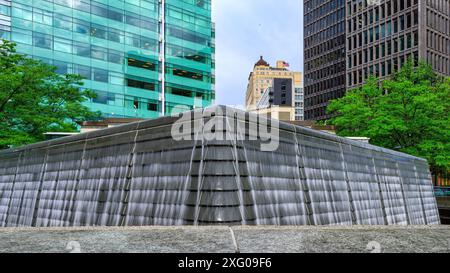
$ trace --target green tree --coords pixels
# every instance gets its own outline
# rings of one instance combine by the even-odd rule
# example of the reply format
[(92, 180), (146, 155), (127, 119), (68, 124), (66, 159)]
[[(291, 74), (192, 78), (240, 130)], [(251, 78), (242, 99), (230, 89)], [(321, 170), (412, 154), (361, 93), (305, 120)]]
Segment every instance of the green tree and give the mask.
[(328, 111), (337, 115), (330, 122), (336, 126), (338, 134), (342, 136), (365, 136), (371, 138), (371, 143), (380, 146), (396, 150), (427, 159), (434, 171), (450, 171), (450, 117), (449, 113), (450, 107), (450, 78), (439, 77), (428, 64), (421, 63), (416, 67), (411, 59), (395, 74), (380, 83), (378, 79), (372, 77), (360, 88), (349, 91), (343, 98), (332, 101), (328, 107)]
[(91, 91), (81, 89), (83, 79), (78, 75), (59, 75), (55, 73), (56, 68), (40, 61), (29, 58), (27, 56), (16, 53), (15, 44), (4, 40), (0, 40), (0, 149), (32, 143), (43, 140), (45, 132), (56, 131), (73, 132), (77, 130), (77, 122), (87, 120), (97, 119), (100, 113), (92, 112), (86, 107), (81, 104), (96, 95)]

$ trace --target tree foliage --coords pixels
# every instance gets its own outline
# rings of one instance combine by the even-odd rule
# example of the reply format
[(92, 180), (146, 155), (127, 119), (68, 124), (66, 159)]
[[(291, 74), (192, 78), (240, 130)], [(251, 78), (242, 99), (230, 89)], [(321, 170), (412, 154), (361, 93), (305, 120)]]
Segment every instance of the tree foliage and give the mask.
[(15, 44), (0, 39), (0, 149), (27, 144), (43, 140), (45, 132), (54, 131), (72, 132), (77, 130), (77, 122), (85, 120), (95, 119), (99, 118), (99, 113), (93, 112), (81, 104), (96, 95), (91, 91), (81, 89), (83, 79), (78, 75), (56, 75), (56, 68), (52, 66), (16, 53)]
[(420, 63), (416, 68), (411, 60), (396, 73), (391, 78), (380, 83), (377, 78), (371, 78), (360, 88), (349, 91), (343, 98), (332, 101), (328, 107), (328, 111), (337, 115), (331, 121), (337, 128), (338, 134), (342, 136), (365, 136), (371, 138), (371, 143), (380, 146), (396, 150), (427, 159), (434, 171), (450, 171), (450, 117), (449, 113), (450, 107), (450, 78), (439, 77), (426, 63)]

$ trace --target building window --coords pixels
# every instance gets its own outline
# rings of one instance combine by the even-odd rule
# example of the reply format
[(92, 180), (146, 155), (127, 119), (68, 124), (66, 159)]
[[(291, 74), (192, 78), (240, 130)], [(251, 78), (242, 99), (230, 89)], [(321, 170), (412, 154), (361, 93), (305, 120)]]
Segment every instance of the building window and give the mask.
[(124, 60), (124, 54), (121, 52), (110, 49), (108, 51), (108, 62), (120, 64), (123, 64)]
[(91, 49), (91, 56), (92, 58), (104, 61), (107, 61), (108, 59), (108, 52), (106, 48), (104, 48), (96, 46), (92, 46)]
[(143, 89), (153, 91), (155, 90), (155, 84), (132, 79), (126, 79), (127, 85), (127, 86), (135, 88)]
[(68, 53), (72, 53), (72, 41), (69, 40), (56, 37), (54, 37), (54, 50), (57, 51)]
[(54, 17), (54, 27), (55, 27), (63, 29), (70, 31), (72, 31), (73, 26), (72, 25), (72, 18), (64, 15), (59, 14), (55, 14)]
[(192, 79), (192, 80), (203, 81), (203, 74), (189, 71), (181, 69), (175, 68), (172, 69), (173, 75), (175, 75), (181, 77)]
[(149, 61), (143, 61), (136, 59), (132, 58), (128, 58), (128, 65), (134, 67), (145, 69), (153, 71), (157, 70), (156, 69), (156, 65)]
[(33, 32), (33, 45), (37, 47), (49, 49), (52, 49), (53, 47), (53, 37), (50, 35), (43, 34), (41, 33)]
[(147, 110), (150, 111), (158, 112), (158, 104), (154, 103), (148, 103), (147, 106)]
[(74, 65), (74, 69), (73, 73), (82, 76), (84, 79), (89, 80), (91, 79), (91, 68), (87, 66), (79, 65)]
[(115, 103), (115, 94), (113, 93), (102, 91), (95, 91), (96, 97), (91, 100), (95, 103), (110, 105), (114, 105)]
[(102, 39), (107, 39), (107, 32), (106, 27), (105, 27), (98, 25), (96, 25), (92, 24), (90, 32), (91, 36)]
[(62, 75), (69, 73), (69, 68), (71, 65), (67, 63), (58, 61), (54, 61), (53, 65), (56, 67), (56, 73)]
[(93, 80), (96, 81), (103, 82), (107, 83), (108, 81), (108, 71), (102, 69), (94, 68), (93, 69)]

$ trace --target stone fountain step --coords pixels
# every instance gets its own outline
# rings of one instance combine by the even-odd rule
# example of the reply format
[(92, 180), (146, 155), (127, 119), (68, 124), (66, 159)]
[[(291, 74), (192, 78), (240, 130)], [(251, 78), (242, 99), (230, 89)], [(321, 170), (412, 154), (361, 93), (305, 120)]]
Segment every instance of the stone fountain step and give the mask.
[[(116, 227), (74, 228), (0, 228), (0, 253), (18, 252), (24, 253), (66, 253), (72, 251), (86, 253), (217, 253), (234, 253), (236, 249), (229, 227), (208, 227), (128, 227), (120, 228)], [(421, 226), (396, 227), (376, 226), (336, 227), (244, 227), (238, 226), (232, 228), (238, 248), (241, 253), (332, 253), (338, 252), (353, 253), (383, 252), (390, 253), (418, 253), (427, 252), (450, 253), (450, 227), (442, 226), (427, 227)]]

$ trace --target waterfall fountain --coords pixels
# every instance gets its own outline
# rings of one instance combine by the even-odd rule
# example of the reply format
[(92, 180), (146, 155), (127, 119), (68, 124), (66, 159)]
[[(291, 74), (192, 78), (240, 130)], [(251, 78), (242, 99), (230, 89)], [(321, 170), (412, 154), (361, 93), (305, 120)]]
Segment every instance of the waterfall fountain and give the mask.
[[(251, 139), (257, 116), (234, 109), (219, 106), (202, 110), (197, 110), (180, 115), (145, 121), (31, 145), (15, 149), (0, 151), (0, 227), (34, 226), (38, 227), (95, 226), (198, 225), (434, 225), (440, 222), (428, 165), (425, 160), (408, 155), (285, 123), (278, 123), (277, 134), (278, 148), (272, 151), (261, 151), (262, 138)], [(191, 117), (186, 123), (203, 125), (187, 134), (191, 139), (175, 140), (172, 134), (173, 125), (186, 115)], [(223, 119), (225, 126), (214, 128), (213, 134), (223, 133), (224, 138), (213, 138), (205, 132), (205, 123), (214, 119)]]

